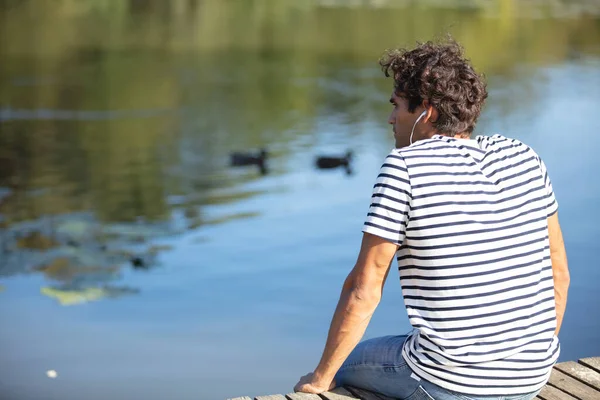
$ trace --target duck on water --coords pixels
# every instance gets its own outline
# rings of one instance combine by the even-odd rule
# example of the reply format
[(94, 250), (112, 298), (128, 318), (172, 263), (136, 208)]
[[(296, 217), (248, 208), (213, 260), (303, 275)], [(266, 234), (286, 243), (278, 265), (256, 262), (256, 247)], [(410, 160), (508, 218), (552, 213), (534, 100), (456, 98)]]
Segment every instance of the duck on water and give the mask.
[(332, 169), (341, 167), (345, 168), (346, 172), (348, 175), (352, 173), (351, 166), (352, 156), (353, 158), (353, 153), (350, 149), (344, 156), (324, 155), (317, 156), (316, 161), (316, 165), (318, 169)]
[(231, 166), (249, 166), (254, 165), (258, 166), (260, 171), (262, 175), (265, 175), (268, 171), (266, 164), (266, 160), (268, 156), (267, 150), (263, 148), (258, 153), (248, 152), (234, 152), (230, 154), (230, 162)]

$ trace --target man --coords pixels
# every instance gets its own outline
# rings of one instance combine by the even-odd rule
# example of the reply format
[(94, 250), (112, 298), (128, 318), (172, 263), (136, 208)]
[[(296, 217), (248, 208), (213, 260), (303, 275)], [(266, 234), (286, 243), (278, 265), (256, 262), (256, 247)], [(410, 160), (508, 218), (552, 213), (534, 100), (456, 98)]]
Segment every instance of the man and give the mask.
[[(546, 382), (560, 351), (558, 334), (565, 311), (569, 278), (566, 256), (557, 214), (557, 205), (544, 163), (533, 150), (521, 142), (498, 135), (470, 137), (487, 95), (485, 83), (464, 58), (462, 48), (450, 38), (446, 42), (420, 44), (414, 50), (390, 50), (379, 61), (386, 75), (394, 78), (394, 89), (390, 99), (393, 107), (389, 120), (393, 128), (396, 146), (385, 159), (375, 183), (358, 260), (346, 280), (331, 325), (323, 355), (315, 371), (302, 377), (294, 389), (301, 392), (319, 393), (341, 385), (355, 386), (400, 399), (533, 399)], [(413, 331), (407, 336), (388, 336), (359, 342), (379, 301), (394, 255), (397, 260), (404, 301)]]

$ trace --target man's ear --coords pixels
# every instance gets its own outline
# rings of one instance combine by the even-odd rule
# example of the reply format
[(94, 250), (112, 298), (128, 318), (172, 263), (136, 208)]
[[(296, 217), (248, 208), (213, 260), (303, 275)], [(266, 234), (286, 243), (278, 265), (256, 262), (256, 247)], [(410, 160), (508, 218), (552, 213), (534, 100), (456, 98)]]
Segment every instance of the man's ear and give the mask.
[(426, 116), (425, 114), (424, 122), (432, 122), (432, 123), (437, 121), (439, 117), (439, 113), (437, 109), (435, 107), (431, 106), (428, 100), (424, 100), (423, 102), (423, 106), (427, 112)]

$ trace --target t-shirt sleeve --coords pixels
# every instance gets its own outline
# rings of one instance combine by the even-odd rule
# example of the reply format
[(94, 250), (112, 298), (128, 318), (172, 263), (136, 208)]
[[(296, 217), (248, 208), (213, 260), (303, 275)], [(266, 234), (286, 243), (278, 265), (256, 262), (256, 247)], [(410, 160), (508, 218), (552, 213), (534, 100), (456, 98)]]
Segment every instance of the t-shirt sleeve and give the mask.
[(383, 238), (400, 246), (404, 241), (411, 201), (411, 190), (408, 172), (405, 161), (397, 151), (392, 151), (386, 158), (376, 179), (366, 220), (363, 226), (363, 231)]
[(547, 217), (549, 217), (556, 213), (558, 209), (558, 203), (555, 197), (553, 190), (551, 181), (545, 164), (541, 158), (539, 158), (540, 166), (545, 188), (546, 194), (546, 205)]

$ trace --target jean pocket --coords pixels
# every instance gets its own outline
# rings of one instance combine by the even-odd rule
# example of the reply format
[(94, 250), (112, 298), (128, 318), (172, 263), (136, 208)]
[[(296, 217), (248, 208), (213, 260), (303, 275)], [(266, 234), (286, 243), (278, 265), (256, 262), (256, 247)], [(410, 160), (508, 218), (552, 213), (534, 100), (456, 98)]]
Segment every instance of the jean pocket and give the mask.
[(415, 392), (411, 395), (404, 400), (435, 400), (433, 397), (429, 395), (425, 389), (420, 385), (419, 386)]

